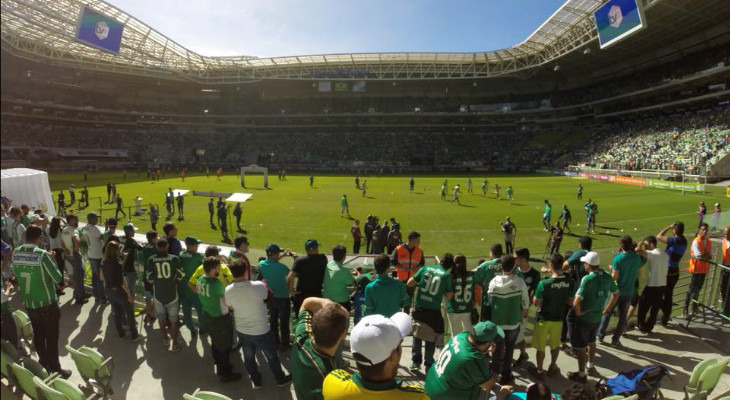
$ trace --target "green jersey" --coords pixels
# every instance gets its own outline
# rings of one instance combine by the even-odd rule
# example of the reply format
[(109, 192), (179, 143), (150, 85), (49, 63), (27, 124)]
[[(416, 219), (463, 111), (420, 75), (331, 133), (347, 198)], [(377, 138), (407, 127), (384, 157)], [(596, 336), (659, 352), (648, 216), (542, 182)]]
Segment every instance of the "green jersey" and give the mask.
[(335, 359), (318, 351), (313, 344), (311, 324), (312, 316), (308, 311), (303, 311), (298, 314), (294, 335), (295, 335), (295, 344), (292, 351), (289, 368), (293, 378), (293, 386), (298, 400), (323, 400), (322, 390), (324, 378), (332, 371), (336, 368)]
[(556, 277), (550, 277), (542, 280), (538, 283), (534, 297), (542, 302), (537, 313), (537, 321), (563, 321), (565, 318), (565, 313), (568, 306), (568, 300), (573, 297), (575, 289), (575, 282), (566, 275), (560, 275)]
[(341, 200), (341, 207), (344, 207), (342, 208), (348, 207), (348, 203), (347, 198), (343, 196)]
[(452, 313), (469, 313), (473, 310), (474, 287), (475, 282), (474, 279), (474, 271), (468, 271), (466, 278), (458, 277), (453, 277), (454, 296), (447, 302), (447, 312)]
[(515, 275), (523, 279), (528, 289), (528, 295), (531, 299), (533, 295), (541, 278), (540, 273), (536, 269), (531, 267), (527, 272), (522, 272), (520, 268), (516, 266), (515, 271)]
[(27, 309), (34, 309), (47, 306), (57, 301), (56, 285), (62, 281), (62, 277), (52, 254), (40, 248), (33, 244), (25, 244), (16, 248), (13, 253), (11, 264), (14, 275), (17, 277), (19, 291)]
[(544, 213), (544, 217), (545, 217), (549, 218), (551, 215), (551, 206), (549, 203), (545, 205)]
[(582, 280), (575, 296), (581, 299), (581, 309), (585, 313), (578, 318), (589, 323), (600, 323), (603, 309), (610, 294), (614, 293), (618, 291), (618, 287), (616, 283), (609, 274), (600, 269), (585, 276)]
[(146, 280), (153, 284), (154, 299), (163, 304), (168, 304), (178, 301), (178, 294), (177, 285), (182, 279), (184, 275), (182, 268), (180, 264), (180, 260), (177, 256), (166, 253), (159, 253), (147, 260), (146, 273)]
[(138, 261), (145, 269), (149, 258), (157, 254), (156, 246), (152, 244), (146, 243), (138, 253)]
[(482, 390), (480, 386), (490, 379), (491, 373), (488, 361), (482, 353), (468, 341), (469, 332), (462, 332), (451, 339), (442, 351), (437, 362), (430, 368), (425, 379), (424, 389), (432, 400), (476, 400), (481, 396)]
[(205, 313), (212, 317), (219, 317), (222, 315), (227, 314), (227, 308), (224, 301), (225, 295), (225, 288), (218, 278), (202, 276), (197, 279), (196, 289), (202, 306)]
[(633, 296), (635, 289), (635, 284), (640, 267), (644, 264), (645, 260), (635, 252), (631, 251), (631, 252), (620, 253), (615, 256), (613, 260), (612, 269), (618, 271), (619, 273), (617, 284), (621, 296)]
[(512, 196), (513, 192), (513, 189), (510, 187), (509, 186), (506, 190), (506, 192), (508, 196)]
[(413, 277), (418, 284), (418, 293), (415, 297), (415, 305), (422, 308), (434, 310), (441, 310), (442, 300), (445, 293), (449, 292), (453, 292), (452, 281), (452, 276), (439, 265), (423, 266)]
[(203, 257), (200, 253), (183, 251), (179, 256), (180, 264), (184, 275), (183, 279), (180, 283), (180, 287), (187, 287), (188, 283), (190, 279), (197, 269), (203, 262)]
[(488, 306), (489, 304), (488, 292), (489, 285), (494, 277), (501, 274), (501, 263), (499, 258), (486, 261), (477, 267), (477, 268), (474, 272), (474, 282), (482, 286), (482, 304)]

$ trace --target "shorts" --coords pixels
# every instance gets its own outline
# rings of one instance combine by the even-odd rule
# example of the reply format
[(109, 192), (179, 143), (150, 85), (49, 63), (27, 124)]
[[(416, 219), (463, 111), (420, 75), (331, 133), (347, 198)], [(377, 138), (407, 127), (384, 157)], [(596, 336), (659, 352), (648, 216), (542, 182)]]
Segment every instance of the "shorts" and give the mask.
[(549, 345), (550, 349), (554, 350), (558, 348), (560, 344), (560, 339), (562, 331), (563, 321), (538, 321), (535, 325), (532, 342), (532, 347), (539, 351), (544, 351), (545, 347)]
[(546, 214), (544, 214), (542, 220), (545, 221), (550, 220), (550, 215)]
[(600, 323), (592, 323), (584, 321), (579, 318), (577, 318), (570, 336), (571, 346), (574, 349), (585, 349), (590, 344), (594, 344), (596, 341), (597, 334)]
[(167, 319), (170, 323), (175, 323), (178, 321), (179, 309), (179, 301), (177, 300), (167, 304), (163, 304), (156, 299), (154, 301), (155, 311), (155, 315), (158, 320), (162, 320)]

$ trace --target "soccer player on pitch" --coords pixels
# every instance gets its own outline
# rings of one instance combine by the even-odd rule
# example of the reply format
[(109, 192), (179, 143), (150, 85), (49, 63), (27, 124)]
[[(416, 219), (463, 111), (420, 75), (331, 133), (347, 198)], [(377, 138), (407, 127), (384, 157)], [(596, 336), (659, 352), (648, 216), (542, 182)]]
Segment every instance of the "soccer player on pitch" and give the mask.
[(483, 196), (486, 196), (488, 189), (488, 182), (486, 178), (484, 178), (481, 187)]
[(544, 231), (548, 231), (550, 230), (551, 210), (551, 205), (547, 199), (543, 201), (545, 205), (544, 213), (542, 218), (542, 222), (544, 226)]
[(471, 179), (472, 178), (468, 178), (467, 183), (467, 190), (468, 194), (473, 194), (473, 183)]

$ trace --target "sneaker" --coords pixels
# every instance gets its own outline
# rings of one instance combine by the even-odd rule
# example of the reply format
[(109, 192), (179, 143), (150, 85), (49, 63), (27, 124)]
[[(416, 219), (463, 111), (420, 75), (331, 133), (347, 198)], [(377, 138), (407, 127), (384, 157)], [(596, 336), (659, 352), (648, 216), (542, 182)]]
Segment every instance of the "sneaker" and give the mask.
[(513, 365), (515, 367), (517, 367), (521, 365), (529, 359), (529, 357), (527, 353), (521, 353), (518, 359), (514, 360)]
[(261, 382), (252, 382), (253, 384), (253, 390), (256, 391), (264, 388), (263, 384)]
[(284, 387), (290, 384), (291, 383), (293, 379), (291, 374), (287, 375), (286, 375), (282, 381), (277, 383), (277, 386), (280, 387)]
[(579, 372), (572, 372), (568, 374), (568, 379), (575, 382), (584, 384), (587, 383), (587, 375), (583, 375), (581, 376)]
[(411, 372), (419, 372), (420, 370), (420, 365), (415, 363), (412, 363), (409, 369), (410, 369)]
[(507, 375), (502, 375), (498, 382), (500, 385), (501, 386), (509, 385), (513, 383), (515, 380), (514, 376), (511, 374)]
[(228, 372), (230, 373), (222, 374), (219, 380), (223, 383), (231, 382), (240, 380), (243, 376), (239, 373), (233, 372)]
[(618, 340), (612, 340), (610, 344), (613, 347), (619, 347), (621, 346), (621, 342)]
[(587, 373), (593, 375), (597, 374), (597, 371), (594, 364), (587, 363), (586, 367), (587, 371)]
[(132, 339), (133, 342), (140, 342), (145, 340), (146, 336), (142, 334), (138, 334), (136, 338)]
[(550, 365), (546, 372), (547, 375), (551, 377), (560, 374), (560, 369), (555, 364), (551, 364), (553, 365)]
[(170, 348), (170, 352), (174, 352), (173, 353), (180, 351), (182, 348), (182, 346), (178, 343), (180, 342), (174, 342)]
[(529, 366), (528, 368), (528, 372), (532, 375), (538, 380), (543, 380), (545, 376), (545, 371), (541, 370), (534, 366)]
[(169, 337), (165, 337), (163, 340), (163, 347), (167, 349), (168, 348), (169, 348), (171, 343), (171, 339)]
[(85, 297), (75, 298), (75, 305), (80, 305), (85, 304), (88, 302), (88, 298)]
[(600, 344), (604, 344), (605, 346), (606, 342), (605, 337), (599, 336), (597, 338)]

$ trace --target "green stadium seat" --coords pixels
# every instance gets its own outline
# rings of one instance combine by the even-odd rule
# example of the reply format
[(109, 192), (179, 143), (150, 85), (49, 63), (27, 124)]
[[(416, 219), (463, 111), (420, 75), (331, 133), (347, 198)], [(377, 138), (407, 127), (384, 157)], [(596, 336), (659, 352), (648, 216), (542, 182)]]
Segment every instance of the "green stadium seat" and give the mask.
[(34, 351), (33, 334), (33, 329), (29, 317), (26, 313), (21, 310), (16, 310), (12, 313), (16, 326), (18, 338), (26, 343)]
[[(709, 358), (698, 363), (693, 370), (687, 385), (684, 387), (685, 395), (685, 399), (695, 399), (704, 398), (701, 392), (709, 390), (711, 392), (717, 384), (721, 375), (728, 363), (728, 358), (722, 360), (714, 358)], [(706, 399), (709, 392), (703, 394)], [(712, 369), (707, 375), (704, 374)]]
[(0, 342), (2, 350), (0, 354), (0, 372), (4, 378), (10, 379), (11, 373), (10, 364), (17, 362), (20, 358), (17, 350), (11, 343), (4, 339), (3, 338)]
[(207, 391), (202, 391), (198, 388), (192, 395), (188, 394), (184, 394), (183, 397), (184, 400), (232, 400), (231, 398), (224, 395), (213, 392)]
[(38, 391), (40, 396), (45, 400), (71, 400), (70, 398), (61, 392), (56, 390), (50, 386), (40, 378), (34, 375), (33, 381)]
[(109, 357), (105, 359), (97, 350), (83, 346), (78, 349), (74, 349), (70, 346), (66, 344), (66, 349), (72, 357), (79, 373), (84, 381), (92, 391), (100, 395), (102, 398), (107, 399), (113, 392), (111, 385), (111, 381), (113, 366), (112, 359)]
[(42, 379), (47, 379), (51, 376), (46, 369), (38, 362), (32, 359), (28, 358), (23, 358), (20, 364), (25, 368), (30, 371), (33, 375), (41, 378)]
[(52, 381), (51, 385), (53, 389), (64, 394), (68, 400), (89, 400), (97, 397), (93, 395), (87, 398), (83, 392), (76, 386), (70, 382), (61, 378), (59, 378)]
[(32, 372), (23, 366), (17, 363), (13, 363), (10, 367), (15, 381), (23, 393), (34, 400), (42, 400), (40, 396), (39, 389), (35, 383), (33, 378), (36, 377)]

